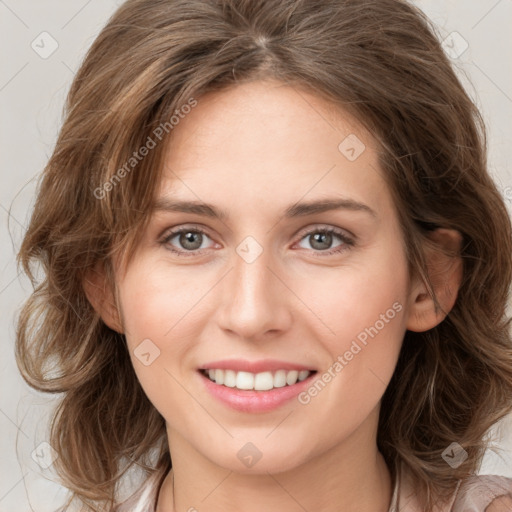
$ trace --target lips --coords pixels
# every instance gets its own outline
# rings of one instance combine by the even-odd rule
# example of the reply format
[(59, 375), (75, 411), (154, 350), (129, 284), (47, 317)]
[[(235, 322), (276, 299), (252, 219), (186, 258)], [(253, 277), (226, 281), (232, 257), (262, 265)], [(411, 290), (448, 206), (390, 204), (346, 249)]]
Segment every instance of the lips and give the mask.
[(253, 362), (241, 360), (224, 360), (211, 362), (202, 366), (198, 371), (206, 388), (212, 395), (231, 408), (244, 412), (265, 412), (275, 409), (299, 394), (309, 383), (316, 370), (305, 365), (275, 360), (264, 360)]

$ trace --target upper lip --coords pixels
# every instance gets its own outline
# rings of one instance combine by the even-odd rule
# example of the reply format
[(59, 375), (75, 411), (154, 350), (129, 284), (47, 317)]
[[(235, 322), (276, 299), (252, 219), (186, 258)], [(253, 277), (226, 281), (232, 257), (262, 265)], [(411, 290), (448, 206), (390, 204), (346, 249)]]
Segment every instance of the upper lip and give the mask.
[(285, 370), (290, 371), (295, 370), (299, 371), (303, 370), (316, 371), (309, 366), (285, 361), (266, 359), (264, 360), (252, 361), (237, 359), (225, 359), (216, 361), (209, 362), (201, 366), (200, 369), (206, 370), (211, 369), (221, 369), (239, 371), (243, 371), (253, 373), (259, 373), (269, 371)]

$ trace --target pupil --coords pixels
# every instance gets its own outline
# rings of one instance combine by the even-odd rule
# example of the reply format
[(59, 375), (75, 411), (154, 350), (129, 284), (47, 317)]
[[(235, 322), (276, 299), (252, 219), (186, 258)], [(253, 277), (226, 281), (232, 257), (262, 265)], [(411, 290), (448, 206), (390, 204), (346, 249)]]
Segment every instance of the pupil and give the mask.
[[(197, 245), (197, 239), (194, 243), (194, 238), (197, 237), (202, 236), (198, 233), (188, 232), (183, 234), (182, 235), (182, 245), (190, 249), (194, 249), (198, 248), (201, 244), (200, 242), (196, 248), (195, 245)], [(192, 246), (191, 248), (189, 245), (190, 243)]]
[(327, 249), (329, 246), (331, 241), (332, 235), (328, 233), (316, 233), (314, 236), (314, 241), (315, 243), (319, 242), (322, 247), (316, 247), (319, 249)]

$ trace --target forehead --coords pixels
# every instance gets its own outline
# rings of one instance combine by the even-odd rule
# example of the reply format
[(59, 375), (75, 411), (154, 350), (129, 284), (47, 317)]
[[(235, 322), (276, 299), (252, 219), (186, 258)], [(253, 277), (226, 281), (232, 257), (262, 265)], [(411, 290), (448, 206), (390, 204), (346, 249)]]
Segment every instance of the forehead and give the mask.
[(328, 195), (355, 201), (380, 203), (386, 186), (378, 163), (375, 139), (353, 117), (311, 92), (274, 81), (257, 81), (206, 94), (198, 98), (198, 105), (180, 120), (173, 129), (167, 150), (163, 180), (157, 196), (170, 196), (183, 200), (198, 200), (209, 203), (225, 202), (228, 197), (231, 204), (246, 208), (271, 206), (302, 198), (306, 200)]

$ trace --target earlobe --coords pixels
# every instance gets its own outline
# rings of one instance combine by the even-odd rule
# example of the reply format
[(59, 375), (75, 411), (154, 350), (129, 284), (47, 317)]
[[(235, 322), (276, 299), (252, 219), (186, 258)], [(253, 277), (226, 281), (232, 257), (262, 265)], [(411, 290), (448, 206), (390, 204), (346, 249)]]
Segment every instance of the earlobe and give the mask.
[(441, 323), (454, 306), (462, 280), (463, 268), (460, 252), (462, 240), (462, 236), (458, 231), (444, 228), (439, 228), (429, 234), (429, 239), (435, 246), (426, 248), (426, 257), (428, 274), (439, 305), (437, 308), (425, 282), (418, 280), (411, 290), (409, 313), (407, 325), (408, 330), (419, 332), (426, 331)]
[(88, 270), (83, 279), (82, 284), (87, 298), (95, 310), (101, 317), (105, 324), (112, 329), (122, 334), (123, 330), (118, 309), (112, 292), (107, 282), (104, 266), (99, 263), (96, 266)]

